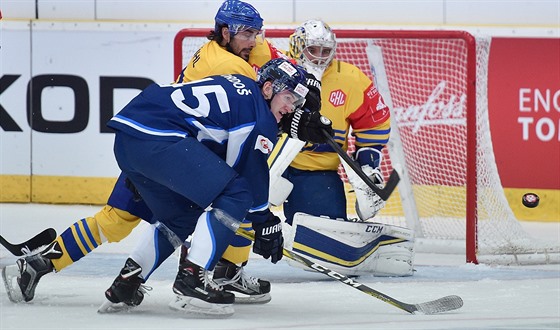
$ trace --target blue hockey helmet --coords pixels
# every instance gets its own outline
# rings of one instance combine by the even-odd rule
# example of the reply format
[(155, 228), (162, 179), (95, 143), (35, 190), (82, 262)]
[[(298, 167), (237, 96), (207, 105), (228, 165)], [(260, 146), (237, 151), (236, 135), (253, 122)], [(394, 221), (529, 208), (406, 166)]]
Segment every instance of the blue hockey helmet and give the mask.
[(257, 10), (251, 5), (245, 2), (237, 0), (225, 0), (219, 9), (215, 17), (215, 33), (220, 33), (219, 28), (224, 25), (227, 25), (230, 33), (234, 35), (248, 29), (253, 29), (260, 31), (263, 25), (263, 20)]
[(306, 80), (306, 71), (301, 66), (294, 64), (288, 60), (283, 58), (277, 58), (269, 61), (260, 68), (257, 73), (257, 83), (261, 88), (266, 81), (272, 81), (273, 94), (274, 95), (288, 89), (297, 99), (293, 106), (298, 107), (303, 106), (308, 90)]

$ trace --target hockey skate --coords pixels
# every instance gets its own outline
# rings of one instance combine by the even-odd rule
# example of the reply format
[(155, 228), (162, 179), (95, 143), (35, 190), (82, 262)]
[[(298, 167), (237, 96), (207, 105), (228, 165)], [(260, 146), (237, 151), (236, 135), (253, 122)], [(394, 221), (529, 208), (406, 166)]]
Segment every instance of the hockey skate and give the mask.
[(55, 271), (51, 259), (61, 258), (62, 253), (58, 242), (54, 241), (41, 251), (24, 257), (17, 260), (16, 265), (8, 266), (3, 269), (2, 274), (8, 297), (13, 302), (18, 303), (23, 301), (28, 302), (33, 300), (35, 291), (41, 277), (49, 273)]
[(233, 315), (234, 311), (232, 306), (235, 296), (231, 293), (224, 291), (221, 286), (217, 285), (213, 280), (210, 272), (195, 264), (185, 259), (180, 265), (178, 273), (173, 286), (173, 291), (177, 294), (176, 299), (168, 305), (171, 309), (188, 313), (207, 316), (222, 317), (227, 317)]
[(235, 294), (235, 303), (246, 304), (263, 304), (267, 303), (271, 300), (270, 291), (270, 282), (247, 275), (244, 271), (243, 267), (240, 267), (235, 264), (223, 259), (219, 261), (214, 270), (214, 280), (226, 290)]
[(98, 310), (98, 313), (114, 313), (128, 310), (137, 306), (143, 301), (144, 295), (145, 292), (150, 290), (151, 288), (142, 285), (144, 280), (141, 275), (142, 269), (135, 261), (130, 258), (128, 258), (118, 277), (115, 279), (110, 288), (105, 291), (105, 296), (107, 300), (102, 304)]

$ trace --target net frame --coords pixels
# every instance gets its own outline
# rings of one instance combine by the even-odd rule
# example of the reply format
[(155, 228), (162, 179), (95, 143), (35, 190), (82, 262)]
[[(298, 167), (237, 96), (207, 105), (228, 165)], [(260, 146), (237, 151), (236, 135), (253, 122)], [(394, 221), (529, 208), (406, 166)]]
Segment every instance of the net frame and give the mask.
[[(504, 248), (503, 251), (481, 251), (479, 244), (479, 231), (483, 225), (479, 225), (479, 204), (485, 203), (479, 200), (479, 193), (485, 190), (485, 184), (479, 181), (478, 174), (478, 160), (484, 153), (490, 153), (490, 159), (493, 159), (492, 145), (481, 147), (478, 143), (480, 130), (488, 130), (484, 138), (491, 141), (487, 116), (481, 123), (477, 122), (477, 114), (483, 109), (487, 112), (487, 86), (488, 60), (490, 45), (490, 39), (476, 37), (465, 31), (435, 30), (421, 30), (417, 31), (397, 30), (334, 30), (340, 45), (342, 40), (358, 40), (381, 39), (404, 40), (424, 39), (439, 40), (458, 40), (464, 43), (465, 96), (466, 118), (466, 148), (465, 195), (464, 206), (465, 210), (464, 247), (466, 261), (472, 263), (525, 264), (559, 262), (559, 247), (544, 244), (526, 243), (532, 247), (511, 252)], [(211, 29), (182, 29), (176, 35), (174, 41), (174, 73), (176, 78), (198, 47), (189, 49), (190, 55), (185, 50), (185, 39), (190, 38), (203, 38), (199, 45), (206, 41), (205, 37)], [(406, 209), (415, 208), (413, 204), (405, 208), (406, 226), (414, 228), (421, 239), (422, 235), (422, 224), (415, 212)], [(281, 38), (285, 39), (292, 33), (294, 29), (273, 29), (266, 31), (266, 38), (272, 41), (279, 49), (287, 49), (274, 43), (275, 38)], [(361, 68), (372, 79), (372, 70), (368, 70), (372, 63), (355, 63), (345, 58), (344, 60)], [(393, 134), (399, 130), (398, 123), (392, 120), (392, 131), (391, 140), (401, 140)], [(508, 204), (505, 211), (507, 216), (516, 220)], [(391, 161), (383, 166), (385, 175), (391, 168)], [(407, 191), (400, 183), (399, 188), (399, 195), (403, 198), (403, 191)], [(501, 204), (507, 203), (502, 191), (498, 199), (502, 199)], [(527, 241), (522, 232), (519, 239), (513, 240)], [(408, 187), (409, 194), (413, 195), (413, 187)], [(497, 253), (502, 253), (507, 256), (493, 257)], [(337, 59), (341, 50), (339, 46), (337, 50)], [(390, 151), (390, 158), (395, 157), (394, 153)], [(402, 170), (407, 175), (406, 165)], [(498, 175), (496, 168), (490, 169)], [(536, 257), (533, 252), (543, 256)], [(497, 179), (500, 189), (499, 175)], [(444, 244), (443, 250), (449, 246)], [(507, 240), (506, 245), (512, 243)], [(399, 148), (393, 146), (393, 150)], [(519, 231), (518, 227), (513, 230)], [(493, 163), (491, 167), (497, 166)], [(386, 95), (382, 94), (387, 100)]]

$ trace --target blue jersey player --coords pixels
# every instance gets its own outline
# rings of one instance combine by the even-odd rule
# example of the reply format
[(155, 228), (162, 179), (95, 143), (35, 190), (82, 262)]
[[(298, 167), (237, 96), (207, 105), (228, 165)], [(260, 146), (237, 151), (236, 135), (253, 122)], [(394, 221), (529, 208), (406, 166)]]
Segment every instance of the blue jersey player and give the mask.
[[(105, 242), (117, 242), (126, 237), (139, 222), (140, 218), (150, 221), (152, 217), (152, 212), (125, 175), (121, 174), (117, 181), (106, 205), (93, 216), (85, 217), (72, 224), (58, 236), (54, 242), (38, 253), (19, 258), (16, 265), (6, 267), (3, 272), (4, 283), (9, 287), (8, 296), (12, 302), (31, 301), (34, 297), (35, 289), (43, 276), (52, 272), (59, 272), (82, 258)], [(216, 35), (220, 32), (230, 43), (220, 52), (207, 54), (203, 52), (199, 56), (207, 55), (207, 66), (202, 66), (198, 63), (194, 71), (187, 70), (183, 78), (189, 78), (181, 82), (197, 80), (207, 76), (238, 73), (254, 79), (256, 75), (254, 70), (234, 51), (254, 45), (255, 40), (247, 39), (248, 34), (232, 32), (246, 31), (260, 31), (263, 21), (256, 9), (246, 2), (235, 0), (226, 0), (216, 14), (216, 30), (211, 32)], [(244, 251), (237, 242), (245, 240), (238, 237), (222, 257), (224, 262), (217, 265), (214, 279), (224, 286), (225, 290), (240, 293), (236, 298), (236, 303), (267, 303), (270, 299), (270, 282), (255, 278), (243, 272), (243, 260), (234, 258), (241, 258), (244, 252), (248, 258), (250, 245)], [(306, 108), (312, 109), (313, 94), (311, 89), (307, 96)], [(251, 223), (246, 219), (241, 227), (251, 229)], [(223, 63), (217, 66), (211, 63)]]
[(234, 232), (244, 218), (252, 221), (255, 232), (254, 251), (275, 263), (281, 259), (283, 242), (280, 219), (270, 212), (268, 203), (269, 181), (268, 156), (277, 140), (279, 123), (295, 131), (298, 137), (309, 140), (323, 139), (320, 130), (330, 128), (328, 121), (320, 121), (320, 116), (300, 111), (307, 93), (305, 71), (285, 59), (276, 59), (267, 63), (259, 70), (256, 81), (241, 75), (214, 76), (185, 84), (151, 85), (135, 98), (109, 122), (108, 126), (116, 130), (114, 149), (116, 159), (121, 169), (134, 185), (153, 214), (151, 225), (142, 233), (140, 243), (131, 254), (120, 273), (106, 293), (107, 302), (102, 305), (100, 311), (110, 311), (139, 304), (143, 300), (142, 285), (161, 263), (194, 231), (187, 262), (183, 263), (172, 288), (178, 297), (169, 305), (173, 308), (187, 312), (227, 315), (233, 313), (234, 295), (214, 283), (209, 275), (234, 236)]

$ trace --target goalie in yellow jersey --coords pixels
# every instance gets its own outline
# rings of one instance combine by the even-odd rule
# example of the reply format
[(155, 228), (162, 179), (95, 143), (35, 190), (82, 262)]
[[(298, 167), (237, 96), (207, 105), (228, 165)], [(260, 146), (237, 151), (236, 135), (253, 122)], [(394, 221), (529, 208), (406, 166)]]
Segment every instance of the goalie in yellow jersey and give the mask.
[[(285, 248), (301, 253), (317, 262), (346, 275), (412, 276), (413, 250), (413, 233), (410, 229), (372, 222), (372, 218), (384, 207), (385, 203), (357, 175), (349, 166), (343, 166), (356, 194), (356, 212), (360, 220), (348, 222), (345, 191), (337, 170), (341, 160), (335, 151), (327, 144), (308, 144), (292, 139), (285, 139), (276, 145), (276, 150), (282, 150), (276, 158), (268, 161), (271, 168), (271, 188), (269, 201), (275, 205), (282, 205), (286, 221), (290, 226), (285, 226)], [(346, 150), (350, 133), (355, 137), (356, 152), (352, 155), (366, 174), (379, 184), (384, 182), (380, 167), (383, 155), (382, 150), (389, 140), (390, 130), (390, 111), (370, 79), (354, 65), (335, 59), (337, 43), (335, 35), (329, 26), (320, 20), (309, 20), (300, 25), (290, 37), (288, 56), (293, 58), (309, 72), (321, 81), (321, 114), (331, 120), (336, 142)], [(287, 261), (299, 267), (299, 263)]]

